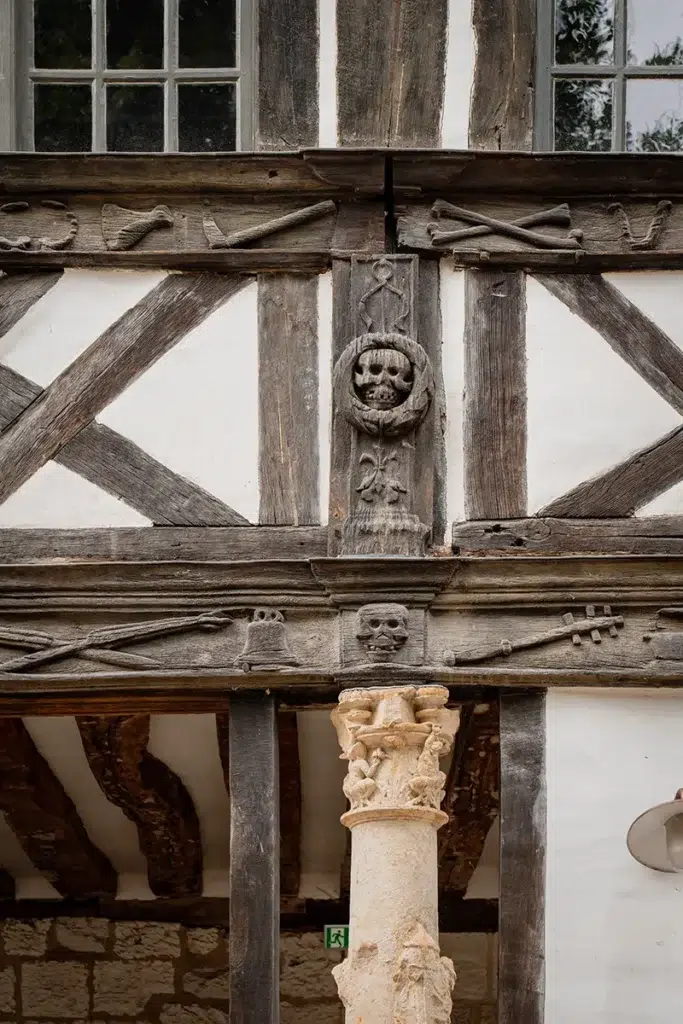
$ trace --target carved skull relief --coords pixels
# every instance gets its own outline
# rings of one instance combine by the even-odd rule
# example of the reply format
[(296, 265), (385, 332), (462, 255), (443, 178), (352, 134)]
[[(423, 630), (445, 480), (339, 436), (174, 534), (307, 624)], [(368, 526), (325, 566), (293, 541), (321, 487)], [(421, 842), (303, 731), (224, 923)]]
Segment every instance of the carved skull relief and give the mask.
[(387, 660), (404, 646), (408, 638), (408, 612), (405, 606), (394, 603), (379, 603), (362, 606), (358, 611), (356, 637), (365, 647), (369, 657), (375, 661)]
[(364, 351), (359, 355), (354, 368), (354, 382), (357, 395), (369, 407), (378, 410), (385, 410), (394, 408), (406, 400), (412, 389), (414, 379), (413, 366), (405, 354), (393, 348), (379, 348)]

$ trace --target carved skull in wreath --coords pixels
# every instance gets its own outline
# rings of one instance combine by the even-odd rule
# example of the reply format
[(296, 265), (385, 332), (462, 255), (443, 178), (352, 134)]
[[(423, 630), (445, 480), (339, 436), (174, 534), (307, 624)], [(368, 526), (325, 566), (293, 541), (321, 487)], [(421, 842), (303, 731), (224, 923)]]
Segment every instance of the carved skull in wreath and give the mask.
[(356, 637), (364, 646), (369, 657), (374, 661), (385, 661), (403, 647), (408, 638), (408, 612), (405, 606), (397, 603), (377, 603), (362, 606), (358, 611)]
[(351, 424), (368, 435), (398, 436), (415, 429), (427, 414), (434, 392), (433, 370), (426, 352), (415, 340), (397, 332), (364, 334), (354, 339), (346, 348), (336, 364), (334, 373), (337, 404)]

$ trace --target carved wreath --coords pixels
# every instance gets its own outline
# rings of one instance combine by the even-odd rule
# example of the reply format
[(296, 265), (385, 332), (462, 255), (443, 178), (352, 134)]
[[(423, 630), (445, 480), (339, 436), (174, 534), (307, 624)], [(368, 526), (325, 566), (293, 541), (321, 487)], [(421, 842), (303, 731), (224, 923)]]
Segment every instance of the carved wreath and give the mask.
[[(352, 425), (362, 432), (375, 436), (381, 435), (394, 436), (406, 433), (416, 428), (426, 416), (434, 393), (434, 376), (430, 359), (421, 345), (407, 336), (397, 333), (368, 333), (355, 338), (343, 351), (334, 369), (334, 383), (337, 406)], [(413, 375), (412, 387), (404, 401), (392, 408), (376, 409), (365, 403), (355, 390), (354, 369), (361, 355), (367, 351), (392, 349), (403, 354), (411, 364)]]

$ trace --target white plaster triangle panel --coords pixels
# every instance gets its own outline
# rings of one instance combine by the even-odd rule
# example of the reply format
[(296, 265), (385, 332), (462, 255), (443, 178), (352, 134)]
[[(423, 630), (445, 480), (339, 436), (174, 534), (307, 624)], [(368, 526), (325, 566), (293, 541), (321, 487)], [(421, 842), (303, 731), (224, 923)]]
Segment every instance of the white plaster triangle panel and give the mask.
[(61, 895), (48, 880), (32, 863), (10, 826), (5, 815), (0, 812), (0, 866), (13, 876), (15, 883), (15, 894), (17, 899), (62, 899)]
[(470, 98), (473, 84), (476, 49), (476, 41), (472, 18), (472, 5), (458, 0), (448, 0), (448, 21), (446, 46), (444, 99), (441, 130), (441, 147), (449, 149), (468, 149)]
[(203, 897), (229, 897), (230, 825), (230, 804), (219, 752), (215, 714), (177, 715), (151, 715), (148, 751), (162, 761), (181, 779), (191, 797), (199, 820), (203, 853)]
[(92, 842), (108, 857), (118, 874), (117, 899), (154, 899), (147, 880), (147, 863), (140, 849), (137, 829), (121, 810), (107, 799), (90, 769), (75, 718), (68, 716), (26, 717), (23, 721), (33, 741), (72, 801)]
[(94, 528), (151, 526), (151, 521), (115, 497), (66, 468), (52, 461), (45, 464), (0, 506), (0, 528), (18, 527), (27, 528)]
[(680, 481), (645, 505), (638, 509), (636, 515), (638, 517), (683, 514), (683, 481)]
[(681, 296), (683, 292), (683, 271), (634, 271), (604, 274), (603, 277), (667, 334), (678, 347), (683, 349), (683, 317), (681, 313)]
[(447, 468), (447, 522), (460, 521), (465, 518), (464, 494), (463, 409), (464, 385), (464, 328), (465, 272), (452, 269), (442, 260), (440, 273), (442, 324), (442, 359), (447, 416), (445, 437)]
[(101, 271), (66, 269), (59, 281), (0, 339), (0, 361), (42, 387), (46, 387), (108, 328), (163, 280), (166, 272), (150, 271)]
[(680, 424), (681, 418), (608, 344), (602, 337), (530, 276), (527, 283), (528, 506), (530, 514), (584, 481), (610, 468)]
[(97, 420), (133, 441), (164, 465), (204, 488), (253, 522), (258, 520), (259, 501), (258, 480), (258, 366), (257, 285), (255, 281), (241, 290), (194, 329), (102, 411)]

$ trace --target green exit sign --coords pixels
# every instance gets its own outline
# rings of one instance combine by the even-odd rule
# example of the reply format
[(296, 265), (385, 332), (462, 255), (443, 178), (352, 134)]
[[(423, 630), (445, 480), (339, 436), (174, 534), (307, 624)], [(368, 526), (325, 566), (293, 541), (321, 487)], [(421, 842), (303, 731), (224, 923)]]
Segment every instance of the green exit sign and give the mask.
[(326, 925), (324, 929), (325, 943), (325, 948), (332, 949), (347, 949), (349, 944), (349, 925)]

